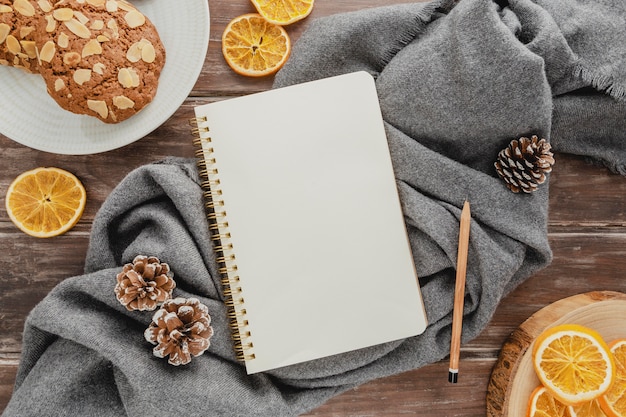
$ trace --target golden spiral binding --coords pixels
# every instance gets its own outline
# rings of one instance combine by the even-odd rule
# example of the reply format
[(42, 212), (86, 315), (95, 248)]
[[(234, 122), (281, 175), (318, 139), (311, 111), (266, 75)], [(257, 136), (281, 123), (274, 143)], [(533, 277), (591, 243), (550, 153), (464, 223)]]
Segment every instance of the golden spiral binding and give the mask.
[[(229, 226), (228, 222), (214, 222), (216, 223), (211, 223), (209, 227), (209, 230), (214, 231), (212, 230), (218, 231), (228, 227)], [(210, 218), (210, 220), (215, 221), (214, 219)]]
[(230, 261), (234, 261), (236, 259), (234, 254), (231, 254), (227, 256), (221, 256), (217, 258), (217, 262), (220, 263), (225, 263)]
[(229, 273), (237, 271), (238, 269), (236, 265), (227, 265), (229, 266), (225, 266), (218, 269), (220, 273), (225, 274), (229, 274)]
[(208, 214), (208, 219), (211, 221), (217, 221), (218, 219), (222, 219), (226, 217), (226, 212), (224, 211), (220, 212), (212, 212)]
[(232, 250), (233, 248), (232, 244), (228, 244), (223, 246), (221, 245), (217, 245), (215, 246), (215, 250), (220, 251), (220, 252), (226, 250)]
[[(227, 315), (229, 322), (235, 352), (238, 359), (242, 361), (254, 359), (252, 336), (247, 327), (249, 323), (246, 317), (247, 312), (243, 305), (244, 301), (242, 288), (238, 285), (239, 276), (235, 274), (237, 270), (236, 259), (233, 243), (229, 242), (231, 235), (228, 229), (227, 212), (222, 208), (226, 205), (220, 197), (222, 193), (220, 187), (219, 173), (213, 147), (207, 145), (212, 142), (206, 116), (190, 119), (191, 132), (194, 137), (193, 143), (196, 147), (195, 154), (200, 179), (211, 238), (221, 276), (220, 280), (223, 288), (224, 302), (228, 309)], [(215, 209), (220, 206), (219, 212)]]

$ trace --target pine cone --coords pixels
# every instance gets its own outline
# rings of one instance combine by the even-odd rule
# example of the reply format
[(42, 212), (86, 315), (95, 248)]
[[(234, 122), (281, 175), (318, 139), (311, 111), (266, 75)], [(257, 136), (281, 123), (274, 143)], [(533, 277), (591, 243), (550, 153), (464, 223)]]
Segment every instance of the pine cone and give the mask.
[(498, 155), (498, 159), (494, 164), (498, 174), (505, 182), (507, 187), (515, 193), (523, 192), (530, 193), (536, 190), (539, 185), (545, 182), (547, 173), (551, 172), (554, 161), (551, 145), (544, 139), (540, 139), (534, 134), (530, 139), (526, 137), (522, 137), (518, 140), (512, 140), (508, 147), (500, 151)]
[(173, 290), (176, 286), (175, 282), (170, 275), (170, 269), (168, 264), (160, 262), (158, 258), (139, 255), (130, 263), (123, 266), (123, 270), (117, 276), (117, 283), (114, 290), (117, 298), (129, 311), (138, 310), (142, 311), (149, 310), (155, 310), (158, 305), (171, 298)]
[(214, 332), (210, 325), (211, 319), (206, 306), (200, 303), (198, 299), (194, 298), (187, 299), (179, 297), (165, 302), (154, 315), (151, 324), (144, 332), (145, 340), (157, 346), (153, 347), (153, 354), (157, 357), (162, 358), (169, 356), (168, 363), (177, 366), (189, 363), (192, 357), (201, 355), (210, 345), (210, 339)]

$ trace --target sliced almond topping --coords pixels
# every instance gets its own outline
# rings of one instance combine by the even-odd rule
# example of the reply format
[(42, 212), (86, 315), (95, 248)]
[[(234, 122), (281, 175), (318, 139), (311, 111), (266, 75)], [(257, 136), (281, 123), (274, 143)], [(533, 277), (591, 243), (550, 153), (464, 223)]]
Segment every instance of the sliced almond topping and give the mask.
[(71, 20), (63, 22), (69, 30), (77, 36), (84, 39), (89, 39), (91, 36), (91, 32), (86, 26), (75, 19), (71, 19)]
[(89, 18), (86, 17), (82, 12), (78, 11), (74, 11), (74, 15), (77, 19), (80, 22), (85, 25), (89, 22)]
[(88, 41), (83, 48), (82, 53), (83, 54), (81, 54), (83, 58), (89, 56), (102, 54), (102, 48), (100, 44), (97, 39), (93, 39), (89, 41)]
[(140, 83), (140, 80), (139, 75), (136, 71), (135, 69), (129, 68), (132, 80), (132, 86), (134, 87), (138, 87)]
[(0, 65), (8, 66), (9, 65), (9, 61), (8, 61), (5, 59), (0, 59)]
[(30, 67), (23, 66), (18, 63), (14, 65), (14, 67), (22, 70), (28, 73), (32, 73), (32, 71), (28, 68)]
[(15, 55), (21, 52), (21, 46), (18, 40), (12, 35), (8, 35), (6, 38), (6, 45), (9, 52)]
[(30, 35), (31, 33), (35, 31), (35, 27), (27, 26), (23, 26), (19, 28), (19, 35), (20, 39), (24, 39)]
[(57, 41), (59, 47), (63, 48), (67, 48), (69, 45), (69, 36), (65, 33), (63, 32), (59, 34)]
[(135, 104), (132, 100), (125, 96), (114, 96), (113, 99), (113, 103), (118, 109), (122, 110), (130, 108), (133, 108)]
[(104, 27), (104, 21), (100, 19), (98, 19), (93, 21), (89, 28), (93, 30), (102, 30)]
[(107, 28), (109, 28), (112, 32), (112, 37), (113, 39), (117, 39), (119, 36), (119, 29), (117, 23), (115, 19), (111, 18), (107, 23)]
[(156, 57), (156, 52), (154, 47), (151, 43), (147, 43), (141, 50), (141, 57), (143, 61), (147, 63), (151, 63), (155, 61)]
[(117, 1), (113, 0), (107, 0), (106, 3), (106, 10), (109, 12), (116, 12), (118, 9), (118, 5)]
[[(0, 13), (9, 13), (13, 12), (13, 10), (11, 6), (5, 5), (0, 5)], [(8, 65), (8, 63), (6, 64), (2, 64), (4, 65)]]
[(140, 12), (136, 10), (131, 10), (123, 17), (130, 28), (136, 28), (142, 26), (145, 22), (145, 16)]
[(156, 52), (153, 45), (149, 40), (143, 38), (138, 42), (134, 43), (127, 52), (126, 56), (129, 61), (135, 63), (141, 60), (148, 63), (152, 63), (156, 58)]
[(53, 16), (57, 21), (61, 21), (65, 22), (71, 20), (74, 16), (74, 11), (70, 8), (58, 8), (60, 9), (55, 9), (53, 12)]
[(87, 104), (89, 109), (97, 113), (102, 119), (106, 119), (108, 115), (108, 109), (105, 101), (99, 100), (87, 100)]
[(136, 71), (132, 68), (121, 68), (118, 73), (118, 80), (124, 88), (131, 88), (139, 86), (139, 77)]
[(11, 30), (11, 28), (8, 24), (4, 23), (0, 23), (0, 44), (4, 43), (4, 42), (6, 39)]
[(25, 39), (28, 36), (33, 32), (35, 31), (35, 27), (29, 26), (24, 26), (20, 28), (20, 37), (21, 39)]
[(92, 71), (89, 69), (78, 69), (74, 72), (73, 79), (77, 84), (81, 85), (86, 82), (87, 82), (91, 79), (91, 75)]
[(87, 3), (94, 6), (99, 7), (103, 7), (105, 4), (106, 0), (87, 0)]
[(66, 52), (63, 57), (63, 61), (65, 65), (71, 68), (75, 67), (81, 60), (82, 59), (80, 54), (76, 52)]
[(95, 63), (93, 67), (93, 72), (102, 75), (104, 74), (105, 66), (103, 63), (97, 62), (99, 63)]
[(135, 63), (142, 59), (142, 54), (141, 49), (142, 45), (138, 42), (136, 42), (129, 48), (127, 52), (126, 57), (130, 62)]
[(127, 68), (121, 68), (118, 72), (118, 82), (125, 88), (130, 87), (131, 81), (131, 77)]
[(57, 78), (55, 81), (54, 87), (56, 92), (57, 92), (62, 90), (66, 88), (64, 80), (61, 78)]
[(39, 59), (42, 61), (50, 63), (53, 58), (56, 52), (56, 47), (54, 42), (52, 41), (47, 41), (43, 46), (40, 51), (39, 54)]
[(97, 41), (101, 43), (110, 41), (110, 40), (107, 36), (103, 35), (98, 35), (96, 39), (97, 39)]
[(30, 41), (22, 40), (20, 42), (23, 49), (26, 53), (29, 59), (33, 59), (37, 57), (37, 55), (36, 46), (34, 41)]
[(57, 21), (50, 15), (45, 15), (46, 23), (47, 21), (46, 28), (46, 32), (50, 33), (54, 31), (55, 30), (57, 25)]
[(43, 12), (47, 13), (51, 11), (52, 11), (53, 7), (51, 3), (47, 0), (38, 0), (37, 3)]
[(13, 5), (16, 11), (22, 15), (27, 17), (31, 17), (35, 15), (35, 9), (31, 3), (27, 0), (15, 0)]

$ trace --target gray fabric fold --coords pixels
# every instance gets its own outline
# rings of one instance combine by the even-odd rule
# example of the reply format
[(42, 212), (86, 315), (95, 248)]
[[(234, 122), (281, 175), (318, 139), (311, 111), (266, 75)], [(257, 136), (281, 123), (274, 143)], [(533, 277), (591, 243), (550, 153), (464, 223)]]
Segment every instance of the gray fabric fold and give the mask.
[[(84, 274), (61, 282), (29, 315), (24, 332), (23, 354), (13, 396), (3, 416), (153, 416), (182, 414), (190, 416), (295, 416), (322, 404), (330, 397), (366, 381), (420, 367), (446, 357), (449, 348), (460, 207), (467, 198), (473, 205), (463, 335), (464, 344), (484, 330), (502, 298), (535, 272), (549, 264), (552, 256), (547, 237), (548, 183), (531, 195), (512, 194), (497, 176), (493, 164), (498, 152), (513, 139), (535, 134), (550, 140), (555, 150), (588, 156), (624, 174), (626, 143), (624, 88), (626, 77), (625, 7), (623, 1), (568, 1), (512, 0), (504, 7), (487, 0), (438, 1), (385, 7), (315, 19), (296, 44), (289, 61), (276, 77), (275, 88), (362, 69), (375, 76), (407, 228), (430, 324), (424, 335), (251, 376), (234, 357), (215, 257), (212, 250), (194, 160), (173, 159), (146, 165), (130, 173), (107, 198), (94, 222)], [(171, 266), (177, 285), (175, 296), (195, 296), (208, 306), (215, 332), (210, 349), (184, 367), (174, 367), (151, 355), (151, 345), (142, 338), (152, 314), (127, 311), (114, 297), (115, 274), (139, 254), (156, 256)]]

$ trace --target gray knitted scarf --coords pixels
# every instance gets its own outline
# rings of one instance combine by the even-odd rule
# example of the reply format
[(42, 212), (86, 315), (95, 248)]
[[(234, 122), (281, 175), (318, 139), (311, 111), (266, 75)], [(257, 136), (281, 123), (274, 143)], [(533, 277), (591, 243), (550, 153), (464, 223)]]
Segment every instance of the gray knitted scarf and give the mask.
[[(500, 300), (525, 279), (550, 263), (551, 253), (547, 238), (548, 183), (531, 194), (513, 194), (497, 176), (493, 164), (499, 151), (520, 136), (538, 135), (550, 141), (555, 151), (584, 155), (626, 174), (626, 3), (622, 0), (510, 0), (506, 5), (486, 0), (439, 1), (407, 4), (332, 16), (314, 21), (296, 44), (289, 62), (276, 77), (276, 87), (357, 70), (366, 70), (375, 76), (405, 217), (430, 324), (424, 335), (248, 377), (234, 357), (216, 263), (209, 235), (194, 161), (173, 159), (141, 167), (128, 175), (105, 201), (94, 222), (84, 275), (62, 281), (29, 315), (24, 331), (23, 352), (14, 394), (2, 416), (271, 416), (294, 416), (313, 409), (340, 392), (370, 380), (423, 366), (442, 359), (448, 354), (460, 208), (467, 197), (471, 201), (473, 218), (468, 270), (463, 342), (471, 340), (487, 325)], [(156, 256), (170, 265), (177, 283), (174, 296), (196, 297), (209, 308), (214, 333), (209, 350), (186, 365), (175, 367), (152, 355), (152, 347), (143, 336), (152, 314), (128, 310), (117, 301), (113, 290), (120, 267), (140, 254)]]

